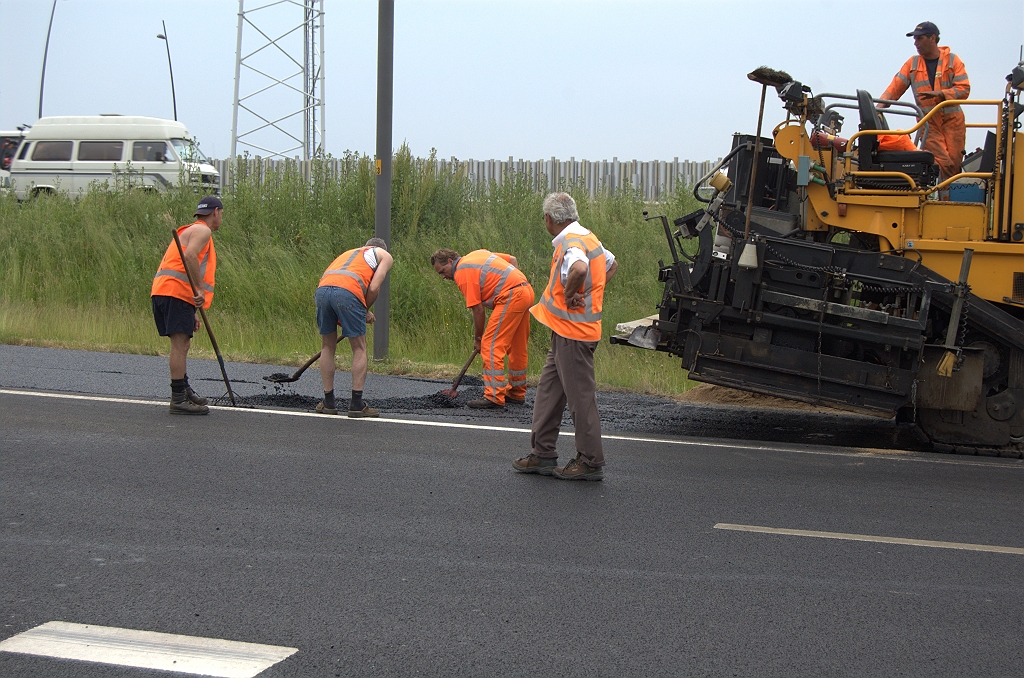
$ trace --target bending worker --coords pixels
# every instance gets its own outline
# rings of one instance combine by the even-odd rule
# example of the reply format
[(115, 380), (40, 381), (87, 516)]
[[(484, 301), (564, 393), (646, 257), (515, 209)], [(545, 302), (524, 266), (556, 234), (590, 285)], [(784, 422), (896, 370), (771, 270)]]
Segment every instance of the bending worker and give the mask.
[[(550, 475), (567, 480), (602, 480), (605, 463), (596, 395), (594, 353), (602, 335), (601, 317), (605, 285), (618, 269), (614, 255), (602, 246), (596, 235), (580, 225), (575, 200), (566, 193), (551, 193), (543, 201), (544, 222), (554, 247), (548, 283), (539, 302), (529, 310), (537, 320), (551, 329), (551, 344), (536, 391), (531, 432), (531, 454), (513, 461), (513, 466), (518, 472)], [(576, 457), (564, 466), (557, 466), (557, 444), (560, 424), (567, 403), (575, 428)]]
[[(517, 267), (517, 259), (513, 256), (481, 249), (462, 256), (452, 249), (439, 249), (429, 258), (436, 272), (444, 278), (454, 281), (466, 299), (466, 306), (472, 310), (474, 326), (474, 348), (482, 354), (483, 367), (484, 397), (466, 403), (469, 407), (477, 409), (503, 408), (506, 402), (520, 404), (525, 402), (530, 324), (528, 311), (534, 300), (534, 292), (526, 277)], [(509, 384), (505, 382), (505, 358), (507, 354), (509, 365)], [(485, 307), (492, 310), (485, 329)]]
[[(215, 196), (207, 196), (198, 203), (194, 216), (196, 221), (178, 228), (177, 232), (184, 255), (184, 262), (174, 240), (170, 243), (161, 261), (151, 287), (151, 299), (154, 318), (160, 336), (168, 336), (171, 343), (169, 362), (171, 381), (170, 414), (208, 414), (207, 399), (197, 395), (189, 386), (186, 370), (192, 335), (200, 329), (200, 320), (196, 313), (197, 307), (210, 308), (214, 293), (216, 254), (211, 234), (220, 228), (223, 216), (223, 203)], [(186, 273), (185, 264), (198, 288), (194, 295)]]
[[(945, 100), (966, 100), (970, 92), (970, 83), (963, 62), (945, 46), (939, 46), (939, 30), (933, 22), (921, 22), (906, 37), (913, 37), (918, 56), (909, 58), (880, 98), (897, 101), (911, 86), (917, 103), (926, 114), (939, 103)], [(957, 105), (943, 107), (930, 121), (923, 150), (931, 152), (940, 168), (942, 181), (960, 172), (965, 145), (966, 125), (962, 108)], [(884, 108), (889, 104), (878, 104)]]
[(379, 411), (365, 404), (362, 397), (367, 370), (366, 325), (375, 319), (370, 308), (378, 297), (380, 289), (394, 261), (383, 238), (370, 238), (365, 246), (345, 251), (329, 265), (322, 277), (315, 295), (317, 321), (322, 341), (321, 357), (319, 361), (325, 399), (316, 406), (316, 411), (325, 414), (338, 414), (334, 391), (335, 358), (338, 339), (337, 326), (341, 325), (342, 339), (349, 338), (353, 354), (351, 369), (352, 392), (348, 407), (348, 417), (378, 417)]

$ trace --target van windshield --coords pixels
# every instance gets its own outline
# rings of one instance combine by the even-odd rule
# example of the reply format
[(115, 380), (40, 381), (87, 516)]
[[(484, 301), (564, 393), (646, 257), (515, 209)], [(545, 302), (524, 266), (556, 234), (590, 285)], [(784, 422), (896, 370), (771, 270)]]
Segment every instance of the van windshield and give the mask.
[(179, 157), (186, 162), (193, 162), (209, 164), (209, 160), (192, 140), (188, 140), (177, 138), (170, 140)]

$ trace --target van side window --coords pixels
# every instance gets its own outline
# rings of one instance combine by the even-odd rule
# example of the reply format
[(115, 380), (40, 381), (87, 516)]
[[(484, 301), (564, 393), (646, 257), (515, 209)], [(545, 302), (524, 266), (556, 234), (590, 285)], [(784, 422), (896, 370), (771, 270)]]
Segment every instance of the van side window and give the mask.
[(137, 141), (133, 143), (132, 160), (136, 162), (163, 162), (169, 159), (167, 151), (167, 143), (163, 141)]
[(35, 144), (32, 155), (32, 161), (71, 161), (73, 141), (40, 141)]
[(21, 151), (18, 157), (19, 160), (24, 160), (26, 157), (28, 149), (32, 143), (26, 140), (21, 147)]
[(79, 144), (78, 155), (77, 157), (79, 161), (120, 161), (122, 157), (124, 142), (118, 141), (81, 141)]

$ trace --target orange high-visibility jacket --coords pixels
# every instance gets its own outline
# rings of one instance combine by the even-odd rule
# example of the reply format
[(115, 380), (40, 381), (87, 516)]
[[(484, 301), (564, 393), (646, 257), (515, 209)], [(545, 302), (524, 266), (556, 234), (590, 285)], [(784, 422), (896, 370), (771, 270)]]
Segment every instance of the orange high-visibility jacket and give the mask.
[[(946, 100), (966, 100), (970, 92), (969, 79), (963, 63), (957, 55), (952, 53), (949, 47), (939, 46), (940, 54), (936, 70), (934, 88), (929, 78), (925, 59), (919, 55), (909, 58), (880, 98), (897, 101), (911, 85), (918, 104), (926, 114), (934, 105), (925, 105), (917, 95), (919, 91), (941, 90)], [(947, 115), (962, 111), (961, 106), (950, 106), (942, 108), (942, 113)]]
[[(161, 261), (151, 287), (151, 296), (167, 296), (177, 298), (194, 305), (194, 297), (177, 244), (172, 239)], [(198, 256), (201, 281), (196, 282), (205, 294), (204, 308), (210, 308), (214, 294), (216, 261), (216, 255), (212, 236)], [(202, 222), (196, 222), (177, 228), (179, 236), (187, 229)]]
[(362, 247), (346, 251), (339, 256), (328, 266), (319, 283), (319, 287), (332, 286), (343, 288), (351, 292), (366, 306), (365, 295), (375, 271), (365, 261), (363, 254), (370, 247)]
[(493, 308), (496, 302), (502, 301), (502, 297), (507, 295), (508, 291), (527, 282), (525, 275), (510, 263), (509, 254), (493, 253), (483, 248), (466, 254), (453, 262), (452, 271), (454, 281), (466, 299), (467, 308), (482, 303), (488, 308)]
[(917, 151), (918, 149), (908, 135), (878, 135), (878, 145), (877, 150), (882, 151)]
[[(568, 234), (557, 241), (553, 254), (549, 280), (540, 301), (530, 309), (531, 314), (540, 322), (562, 337), (579, 341), (600, 341), (602, 331), (601, 322), (604, 290), (607, 273), (607, 268), (603, 245), (591, 231), (583, 235)], [(562, 259), (566, 250), (573, 247), (581, 249), (587, 256), (589, 267), (581, 292), (584, 298), (584, 308), (568, 309), (565, 302), (565, 289), (560, 275)]]

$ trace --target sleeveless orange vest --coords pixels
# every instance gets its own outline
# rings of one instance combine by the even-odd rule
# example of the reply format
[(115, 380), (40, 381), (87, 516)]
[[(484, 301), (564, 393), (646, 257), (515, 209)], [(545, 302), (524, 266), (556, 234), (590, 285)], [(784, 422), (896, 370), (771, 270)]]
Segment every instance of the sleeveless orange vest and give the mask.
[(363, 253), (370, 247), (361, 247), (344, 252), (330, 264), (320, 280), (319, 287), (331, 286), (343, 288), (351, 292), (365, 305), (365, 295), (374, 273), (363, 257)]
[[(557, 243), (552, 258), (549, 281), (539, 303), (530, 308), (530, 312), (540, 322), (562, 337), (580, 341), (600, 341), (602, 331), (601, 321), (604, 289), (606, 280), (606, 264), (603, 246), (594, 234), (588, 231), (585, 235), (568, 234)], [(580, 291), (585, 299), (583, 308), (568, 309), (565, 303), (564, 287), (560, 279), (560, 268), (565, 251), (572, 246), (585, 251), (589, 266), (586, 278)]]
[(496, 301), (508, 290), (527, 282), (525, 275), (508, 261), (487, 250), (481, 249), (469, 253), (458, 259), (454, 265), (453, 278), (460, 289), (466, 286), (479, 285), (479, 297), (484, 306), (492, 309)]
[[(177, 244), (172, 239), (161, 261), (151, 287), (151, 296), (167, 296), (180, 299), (190, 304), (194, 304), (194, 297)], [(208, 243), (198, 255), (200, 280), (197, 285), (205, 294), (204, 308), (210, 308), (214, 294), (216, 261), (216, 255), (212, 236)], [(177, 228), (179, 236), (187, 229), (201, 222), (196, 222)]]

